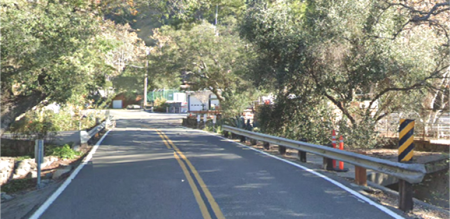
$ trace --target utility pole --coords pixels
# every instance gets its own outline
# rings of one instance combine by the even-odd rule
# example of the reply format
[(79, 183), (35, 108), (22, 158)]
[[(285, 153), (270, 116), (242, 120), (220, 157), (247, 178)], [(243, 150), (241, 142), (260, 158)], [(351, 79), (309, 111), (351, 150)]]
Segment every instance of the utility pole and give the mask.
[(146, 53), (146, 59), (145, 70), (144, 87), (144, 101), (143, 105), (144, 111), (147, 104), (147, 94), (148, 78), (148, 56), (150, 52), (150, 50), (151, 49), (147, 48)]
[(147, 58), (145, 67), (146, 69), (144, 81), (144, 102), (143, 104), (144, 110), (147, 104), (147, 91), (148, 81), (147, 83), (148, 79), (148, 60)]

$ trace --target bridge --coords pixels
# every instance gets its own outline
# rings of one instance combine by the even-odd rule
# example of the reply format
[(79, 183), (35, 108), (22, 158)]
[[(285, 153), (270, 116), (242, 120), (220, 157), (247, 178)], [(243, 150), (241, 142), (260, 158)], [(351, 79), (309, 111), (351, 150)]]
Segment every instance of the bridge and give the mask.
[(117, 111), (116, 128), (109, 131), (96, 145), (85, 163), (77, 168), (61, 187), (33, 214), (31, 218), (259, 218), (297, 218), (302, 217), (321, 218), (403, 218), (406, 214), (395, 207), (383, 205), (372, 199), (357, 192), (349, 181), (306, 164), (301, 165), (203, 131), (178, 126), (185, 115), (181, 114), (175, 115), (138, 112)]

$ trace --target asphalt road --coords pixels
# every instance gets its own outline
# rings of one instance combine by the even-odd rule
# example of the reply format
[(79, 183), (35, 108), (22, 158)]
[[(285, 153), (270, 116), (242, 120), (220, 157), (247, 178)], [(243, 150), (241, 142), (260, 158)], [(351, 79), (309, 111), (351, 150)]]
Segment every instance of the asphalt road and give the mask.
[(110, 219), (117, 218), (135, 219), (142, 218), (187, 218), (336, 218), (392, 218), (391, 216), (345, 191), (333, 184), (309, 172), (217, 137), (199, 131), (178, 127), (182, 115), (173, 116), (133, 112), (118, 112), (115, 118), (122, 118), (117, 121), (117, 127), (106, 136), (91, 160), (62, 193), (44, 213), (41, 218), (63, 219), (76, 218)]

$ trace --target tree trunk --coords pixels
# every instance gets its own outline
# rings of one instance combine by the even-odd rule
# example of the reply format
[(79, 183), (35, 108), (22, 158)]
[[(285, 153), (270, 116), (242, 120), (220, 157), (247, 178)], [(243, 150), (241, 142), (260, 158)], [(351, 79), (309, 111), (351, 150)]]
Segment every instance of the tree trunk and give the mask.
[(21, 95), (16, 96), (11, 93), (7, 91), (2, 91), (3, 96), (1, 98), (2, 102), (1, 109), (1, 131), (0, 135), (2, 135), (10, 126), (14, 121), (17, 117), (31, 109), (45, 99), (46, 95), (38, 91), (34, 91), (29, 95), (25, 96)]

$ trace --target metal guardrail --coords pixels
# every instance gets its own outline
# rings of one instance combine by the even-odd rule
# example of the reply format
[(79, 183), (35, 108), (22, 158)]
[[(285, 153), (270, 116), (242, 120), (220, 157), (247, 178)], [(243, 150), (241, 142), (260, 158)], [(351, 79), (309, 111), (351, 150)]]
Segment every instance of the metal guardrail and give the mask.
[(106, 125), (106, 121), (104, 122), (103, 122), (92, 129), (88, 132), (88, 133), (91, 138), (100, 131), (104, 129)]
[(223, 125), (223, 131), (231, 132), (237, 135), (244, 136), (253, 139), (278, 145), (297, 150), (314, 154), (336, 160), (342, 161), (361, 167), (390, 175), (406, 181), (410, 183), (418, 183), (422, 181), (426, 173), (425, 164), (410, 164), (395, 162), (391, 161), (350, 152), (332, 148), (330, 147), (292, 140), (260, 133), (253, 132), (237, 128)]
[(105, 120), (104, 122), (103, 122), (95, 127), (89, 131), (80, 131), (80, 142), (81, 144), (85, 144), (94, 136), (99, 132), (105, 128), (107, 123)]

